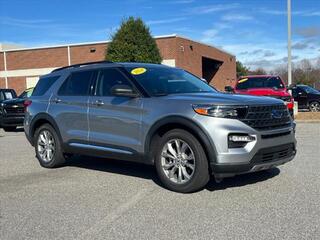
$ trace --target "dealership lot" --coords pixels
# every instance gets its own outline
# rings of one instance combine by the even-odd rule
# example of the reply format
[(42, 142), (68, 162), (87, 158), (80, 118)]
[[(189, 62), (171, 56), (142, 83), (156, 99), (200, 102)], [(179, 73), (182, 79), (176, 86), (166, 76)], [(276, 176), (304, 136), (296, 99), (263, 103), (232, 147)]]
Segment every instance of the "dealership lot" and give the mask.
[(0, 129), (0, 239), (204, 239), (317, 239), (320, 235), (320, 177), (320, 123), (298, 123), (297, 129), (298, 153), (294, 161), (266, 172), (240, 176), (225, 180), (217, 185), (212, 179), (205, 190), (191, 194), (178, 194), (164, 189), (160, 186), (152, 167), (132, 163), (87, 157), (76, 157), (70, 161), (66, 167), (55, 169), (45, 169), (40, 167), (35, 158), (33, 148), (28, 144), (23, 132), (5, 133)]

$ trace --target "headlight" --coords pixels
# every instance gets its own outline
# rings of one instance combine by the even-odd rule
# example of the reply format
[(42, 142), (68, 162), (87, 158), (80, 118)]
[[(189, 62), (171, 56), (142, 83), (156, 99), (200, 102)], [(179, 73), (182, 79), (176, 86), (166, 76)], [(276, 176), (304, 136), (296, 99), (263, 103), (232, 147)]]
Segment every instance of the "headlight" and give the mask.
[(193, 105), (193, 108), (196, 113), (203, 115), (215, 117), (224, 118), (231, 118), (235, 119), (244, 118), (246, 115), (248, 106), (229, 106), (209, 105), (201, 104), (199, 105)]

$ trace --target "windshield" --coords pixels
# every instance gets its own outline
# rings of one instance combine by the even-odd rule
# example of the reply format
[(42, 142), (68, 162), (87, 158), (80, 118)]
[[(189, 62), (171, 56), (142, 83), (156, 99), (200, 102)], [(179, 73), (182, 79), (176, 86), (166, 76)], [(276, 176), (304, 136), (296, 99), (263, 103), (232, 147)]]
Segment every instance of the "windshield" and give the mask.
[(319, 94), (320, 92), (317, 90), (309, 86), (299, 86), (307, 93)]
[(214, 88), (195, 76), (183, 70), (174, 68), (160, 67), (145, 67), (147, 68), (139, 67), (140, 68), (132, 67), (126, 67), (127, 71), (133, 76), (148, 93), (153, 96), (157, 96), (170, 94), (185, 93), (213, 92), (217, 92)]
[(236, 89), (240, 90), (244, 90), (252, 88), (271, 88), (282, 89), (285, 87), (284, 86), (280, 78), (278, 77), (247, 77), (249, 78), (245, 78), (239, 79), (237, 84)]

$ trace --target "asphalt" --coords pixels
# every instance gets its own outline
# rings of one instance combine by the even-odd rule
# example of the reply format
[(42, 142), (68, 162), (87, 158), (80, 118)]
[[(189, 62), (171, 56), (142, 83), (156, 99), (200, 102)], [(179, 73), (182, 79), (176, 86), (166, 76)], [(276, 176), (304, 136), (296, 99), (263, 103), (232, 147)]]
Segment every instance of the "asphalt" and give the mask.
[(286, 165), (264, 172), (245, 175), (227, 179), (217, 185), (212, 179), (204, 190), (191, 194), (180, 194), (169, 191), (160, 186), (153, 168), (148, 166), (105, 159), (97, 159), (85, 157), (77, 157), (71, 160), (67, 166), (57, 169), (45, 169), (40, 166), (34, 156), (34, 151), (25, 138), (23, 132), (5, 133), (0, 129), (0, 240), (14, 239), (184, 239), (319, 239), (320, 233), (320, 123), (298, 123), (297, 129), (298, 151), (296, 158)]

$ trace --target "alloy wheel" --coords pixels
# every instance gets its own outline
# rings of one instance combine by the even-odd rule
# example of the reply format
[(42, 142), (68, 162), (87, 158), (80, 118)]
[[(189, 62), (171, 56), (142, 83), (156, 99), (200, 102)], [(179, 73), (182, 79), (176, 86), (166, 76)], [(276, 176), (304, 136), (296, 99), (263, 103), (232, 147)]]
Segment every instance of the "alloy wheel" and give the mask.
[(47, 130), (44, 130), (40, 132), (37, 143), (37, 148), (38, 154), (43, 162), (49, 162), (53, 159), (55, 152), (55, 143), (53, 135)]
[(161, 166), (163, 171), (168, 179), (173, 182), (177, 184), (184, 184), (191, 180), (195, 171), (195, 156), (190, 146), (184, 141), (180, 139), (170, 139), (164, 146), (161, 153)]
[(313, 112), (319, 112), (320, 110), (320, 104), (317, 102), (312, 102), (310, 105), (310, 110)]

